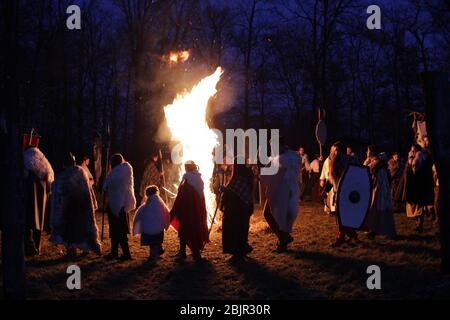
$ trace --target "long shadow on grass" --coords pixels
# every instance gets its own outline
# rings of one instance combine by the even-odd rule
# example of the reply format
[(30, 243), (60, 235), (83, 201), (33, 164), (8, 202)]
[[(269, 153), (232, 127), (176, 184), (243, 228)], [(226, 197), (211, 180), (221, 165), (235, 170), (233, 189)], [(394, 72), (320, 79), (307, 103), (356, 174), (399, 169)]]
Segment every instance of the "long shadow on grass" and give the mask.
[(217, 273), (212, 263), (207, 260), (205, 260), (200, 263), (193, 263), (189, 261), (175, 264), (173, 268), (166, 275), (164, 279), (165, 283), (162, 289), (164, 292), (163, 294), (175, 300), (182, 299), (215, 299), (220, 298), (220, 293), (214, 284), (214, 281), (217, 281)]
[(320, 271), (328, 273), (330, 281), (335, 281), (335, 289), (342, 285), (352, 284), (361, 287), (365, 287), (369, 274), (367, 274), (367, 267), (371, 265), (375, 265), (380, 266), (383, 292), (384, 298), (401, 298), (414, 297), (414, 294), (440, 277), (439, 270), (435, 272), (421, 268), (421, 263), (406, 265), (394, 265), (380, 261), (368, 259), (358, 259), (345, 256), (340, 256), (322, 252), (308, 251), (301, 251), (296, 254), (296, 259), (309, 260), (313, 261)]
[(319, 292), (305, 287), (292, 278), (288, 279), (281, 274), (268, 268), (252, 258), (248, 258), (244, 261), (232, 264), (231, 265), (236, 271), (244, 276), (244, 280), (243, 287), (239, 290), (240, 296), (233, 298), (268, 299), (324, 299), (325, 297)]

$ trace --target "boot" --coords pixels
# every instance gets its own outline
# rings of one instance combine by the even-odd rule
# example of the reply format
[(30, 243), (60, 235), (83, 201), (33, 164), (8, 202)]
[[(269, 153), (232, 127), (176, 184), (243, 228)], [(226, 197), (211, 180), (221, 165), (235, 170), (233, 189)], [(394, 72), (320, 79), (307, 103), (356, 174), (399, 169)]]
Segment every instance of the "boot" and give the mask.
[(118, 244), (119, 246), (118, 240), (114, 239), (111, 239), (111, 252), (103, 258), (107, 259), (105, 260), (110, 260), (117, 259), (118, 257)]

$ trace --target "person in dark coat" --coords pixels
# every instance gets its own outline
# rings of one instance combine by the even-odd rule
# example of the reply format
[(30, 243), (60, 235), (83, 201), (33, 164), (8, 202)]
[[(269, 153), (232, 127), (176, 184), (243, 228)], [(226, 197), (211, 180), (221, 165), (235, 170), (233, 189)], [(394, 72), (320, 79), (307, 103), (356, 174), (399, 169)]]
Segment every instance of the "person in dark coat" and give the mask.
[(221, 209), (223, 213), (222, 228), (222, 235), (223, 253), (229, 254), (233, 255), (232, 260), (239, 260), (243, 258), (249, 253), (254, 249), (248, 243), (248, 237), (250, 218), (253, 211), (253, 182), (254, 176), (253, 171), (244, 164), (238, 164), (235, 159), (232, 176), (230, 181), (223, 191)]
[(45, 223), (48, 218), (46, 212), (48, 209), (48, 202), (50, 191), (50, 186), (54, 179), (54, 173), (52, 167), (46, 157), (37, 147), (30, 146), (24, 151), (25, 183), (25, 208), (26, 212), (25, 223), (25, 232), (24, 236), (25, 254), (29, 257), (40, 253), (41, 235), (42, 231), (49, 231), (48, 223)]
[(431, 155), (428, 150), (423, 148), (420, 145), (416, 144), (412, 146), (408, 156), (408, 162), (405, 171), (403, 194), (403, 198), (406, 202), (406, 208), (407, 216), (416, 220), (416, 232), (422, 232), (423, 226), (424, 218), (430, 208), (434, 203), (434, 181), (432, 167), (433, 167), (433, 163)]

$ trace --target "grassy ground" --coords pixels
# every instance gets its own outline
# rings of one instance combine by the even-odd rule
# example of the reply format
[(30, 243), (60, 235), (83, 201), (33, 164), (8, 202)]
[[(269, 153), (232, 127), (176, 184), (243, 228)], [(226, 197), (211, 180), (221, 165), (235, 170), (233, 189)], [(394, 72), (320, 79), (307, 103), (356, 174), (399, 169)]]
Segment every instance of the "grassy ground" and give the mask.
[[(323, 213), (320, 206), (308, 203), (301, 206), (293, 235), (295, 239), (288, 253), (280, 254), (273, 252), (276, 242), (274, 235), (267, 232), (265, 223), (260, 211), (253, 216), (249, 242), (255, 249), (246, 262), (231, 264), (227, 261), (229, 257), (221, 253), (221, 233), (214, 229), (209, 243), (204, 250), (206, 261), (200, 264), (194, 264), (190, 256), (185, 263), (177, 263), (172, 256), (178, 251), (177, 234), (172, 230), (167, 231), (164, 245), (166, 252), (157, 263), (147, 262), (147, 248), (140, 248), (138, 237), (130, 241), (134, 261), (129, 262), (107, 261), (92, 254), (73, 260), (66, 260), (57, 248), (45, 241), (43, 255), (27, 260), (27, 290), (29, 299), (393, 299), (416, 298), (450, 298), (450, 277), (442, 277), (439, 272), (440, 260), (436, 226), (427, 220), (423, 234), (415, 233), (413, 223), (402, 214), (395, 214), (399, 240), (393, 241), (380, 238), (368, 240), (361, 234), (362, 244), (356, 247), (348, 245), (335, 249), (329, 247), (336, 230), (335, 220)], [(66, 287), (66, 269), (71, 263), (80, 266), (82, 274), (82, 290), (69, 291)], [(366, 286), (366, 268), (373, 263), (381, 267), (382, 290), (368, 290)], [(104, 244), (105, 253), (109, 248), (109, 238)]]

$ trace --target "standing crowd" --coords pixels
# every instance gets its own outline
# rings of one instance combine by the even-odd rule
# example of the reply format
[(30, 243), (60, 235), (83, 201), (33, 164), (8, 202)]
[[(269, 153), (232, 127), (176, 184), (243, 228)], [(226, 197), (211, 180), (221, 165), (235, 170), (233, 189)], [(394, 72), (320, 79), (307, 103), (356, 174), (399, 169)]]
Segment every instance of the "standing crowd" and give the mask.
[[(271, 164), (279, 168), (275, 175), (259, 175), (259, 170), (253, 166), (245, 164), (245, 159), (236, 158), (233, 165), (217, 166), (216, 175), (217, 185), (213, 184), (217, 195), (217, 204), (222, 214), (222, 233), (223, 253), (232, 255), (232, 260), (243, 260), (253, 249), (248, 240), (251, 215), (254, 211), (255, 186), (259, 183), (264, 190), (263, 215), (271, 230), (278, 239), (276, 252), (283, 253), (294, 240), (291, 233), (299, 211), (299, 201), (324, 201), (324, 211), (331, 216), (336, 216), (336, 197), (340, 182), (349, 164), (359, 164), (368, 168), (372, 187), (371, 203), (364, 225), (360, 230), (371, 240), (380, 235), (394, 240), (397, 236), (393, 212), (405, 210), (408, 217), (414, 219), (417, 232), (422, 232), (426, 216), (438, 221), (437, 199), (439, 184), (426, 137), (422, 146), (414, 143), (404, 164), (400, 159), (399, 154), (394, 152), (390, 157), (378, 146), (368, 145), (365, 161), (360, 161), (350, 146), (338, 141), (332, 145), (327, 158), (317, 155), (311, 162), (303, 147), (296, 152), (280, 138), (280, 154), (271, 158)], [(156, 154), (152, 155), (142, 177), (138, 194), (142, 200), (139, 207), (135, 196), (133, 167), (119, 154), (115, 154), (110, 159), (111, 169), (101, 185), (103, 214), (107, 216), (111, 246), (110, 251), (104, 258), (108, 260), (132, 260), (128, 239), (129, 234), (140, 235), (141, 246), (149, 246), (149, 259), (156, 259), (164, 253), (164, 233), (171, 226), (177, 231), (179, 239), (179, 250), (175, 259), (183, 260), (187, 258), (187, 247), (195, 261), (202, 261), (202, 250), (209, 241), (210, 229), (204, 191), (210, 181), (203, 181), (200, 168), (191, 160), (184, 164), (184, 174), (178, 188), (166, 188), (165, 179), (171, 180), (175, 170), (168, 161), (164, 170)], [(26, 256), (40, 254), (42, 231), (48, 232), (51, 243), (64, 246), (69, 257), (86, 254), (90, 251), (100, 255), (102, 251), (95, 214), (99, 207), (94, 189), (94, 180), (89, 168), (89, 157), (84, 157), (78, 166), (72, 153), (66, 156), (62, 170), (56, 177), (48, 160), (38, 148), (31, 145), (24, 149), (26, 218), (24, 244)], [(342, 227), (337, 220), (336, 236), (331, 246), (336, 247), (345, 243), (359, 244), (358, 230)], [(165, 202), (159, 193), (164, 192)], [(168, 193), (173, 195), (169, 202)], [(103, 221), (101, 234), (103, 239)]]

